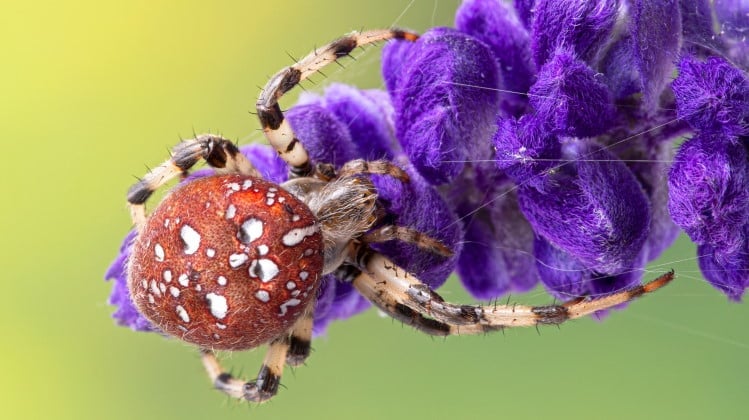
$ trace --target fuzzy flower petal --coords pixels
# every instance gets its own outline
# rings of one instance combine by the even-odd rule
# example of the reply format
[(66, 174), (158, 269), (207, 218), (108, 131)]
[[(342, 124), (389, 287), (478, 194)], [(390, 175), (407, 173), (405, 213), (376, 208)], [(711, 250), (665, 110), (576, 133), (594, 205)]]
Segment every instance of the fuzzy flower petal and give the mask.
[(714, 0), (716, 16), (721, 26), (720, 28), (721, 32), (731, 37), (745, 40), (749, 35), (749, 1), (745, 0)]
[[(740, 301), (747, 287), (749, 287), (749, 246), (745, 245), (749, 242), (745, 238), (744, 251), (736, 254), (734, 258), (727, 260), (721, 256), (721, 251), (717, 250), (709, 244), (703, 244), (698, 246), (698, 263), (703, 274), (711, 285), (725, 294), (731, 300), (736, 301)], [(744, 238), (749, 237), (749, 225), (744, 234)]]
[(679, 226), (674, 223), (668, 210), (669, 191), (668, 186), (668, 170), (675, 152), (670, 143), (664, 142), (637, 142), (622, 158), (628, 160), (627, 164), (641, 185), (650, 203), (651, 212), (651, 220), (649, 234), (644, 246), (643, 251), (647, 262), (652, 261), (659, 257), (663, 251), (672, 245), (680, 232)]
[(363, 91), (344, 84), (331, 84), (325, 91), (322, 101), (326, 109), (333, 113), (348, 129), (351, 134), (351, 140), (357, 148), (357, 157), (367, 160), (387, 159), (392, 160), (397, 151), (397, 145), (392, 132), (392, 124), (388, 119), (394, 113), (388, 97), (376, 94), (381, 91)]
[(749, 158), (745, 144), (729, 140), (722, 136), (706, 133), (702, 133), (684, 143), (677, 154), (669, 175), (669, 183), (670, 195), (669, 208), (674, 221), (686, 232), (695, 243), (711, 245), (715, 250), (715, 256), (720, 259), (741, 252), (745, 239), (743, 228), (749, 221)]
[[(680, 0), (679, 3), (682, 23), (683, 41), (682, 49), (695, 54), (717, 54), (722, 48), (720, 38), (716, 36), (713, 30), (713, 23), (712, 8), (709, 0)], [(716, 2), (716, 8), (721, 1)]]
[(457, 203), (457, 211), (465, 228), (464, 246), (459, 259), (457, 269), (461, 282), (473, 297), (480, 299), (492, 299), (511, 291), (520, 292), (529, 290), (535, 286), (538, 280), (533, 253), (534, 232), (520, 211), (514, 186), (490, 164), (483, 164), (472, 167), (473, 173), (462, 176), (459, 182), (453, 184), (449, 197), (451, 203)]
[(649, 114), (655, 111), (662, 92), (669, 81), (674, 67), (673, 63), (677, 58), (681, 44), (681, 36), (682, 30), (679, 4), (677, 0), (658, 1), (644, 0), (637, 0), (634, 5), (632, 34), (635, 47), (635, 63), (641, 77), (644, 110)]
[[(618, 274), (601, 274), (588, 270), (575, 258), (539, 238), (535, 249), (538, 260), (538, 269), (544, 284), (551, 295), (562, 300), (569, 300), (577, 297), (590, 296), (598, 298), (603, 296), (621, 292), (636, 285), (641, 281), (644, 270), (644, 264)], [(609, 311), (601, 311), (596, 316), (604, 315)], [(615, 307), (619, 309), (627, 306), (626, 303)]]
[(105, 275), (105, 280), (113, 280), (113, 288), (109, 300), (109, 304), (118, 307), (112, 316), (119, 325), (129, 327), (135, 331), (150, 332), (158, 332), (159, 330), (139, 312), (135, 307), (131, 299), (127, 284), (127, 276), (126, 269), (129, 255), (131, 251), (132, 243), (137, 233), (133, 230), (125, 237), (115, 261), (110, 266)]
[(586, 268), (584, 264), (568, 253), (556, 247), (541, 237), (537, 237), (534, 246), (534, 252), (537, 259), (537, 267), (543, 283), (551, 294), (557, 298), (565, 300), (583, 296), (594, 296), (598, 297), (609, 294), (616, 293), (633, 286), (640, 282), (644, 271), (644, 259), (640, 258), (636, 260), (633, 266), (617, 274), (601, 274)]
[[(640, 253), (630, 265), (625, 269), (613, 274), (606, 274), (594, 272), (590, 274), (589, 284), (590, 286), (590, 294), (597, 297), (623, 291), (640, 283), (645, 271), (645, 261), (644, 257), (645, 253)], [(618, 307), (627, 306), (626, 304)]]
[(397, 136), (410, 161), (431, 184), (443, 184), (455, 178), (460, 172), (466, 161), (486, 158), (490, 152), (488, 141), (492, 131), (492, 122), (498, 109), (500, 80), (495, 59), (487, 46), (474, 38), (450, 28), (439, 28), (429, 31), (410, 47), (408, 61), (398, 61), (391, 56), (401, 53), (401, 42), (389, 43), (383, 51), (383, 74), (391, 74), (395, 71), (402, 73), (396, 83), (388, 82), (389, 91), (391, 95), (396, 115), (395, 123)]
[(329, 284), (333, 291), (328, 309), (326, 311), (318, 313), (320, 306), (316, 307), (315, 318), (313, 332), (315, 336), (323, 335), (326, 331), (330, 323), (336, 320), (340, 320), (347, 319), (371, 307), (371, 303), (356, 291), (350, 282), (334, 281)]
[(329, 315), (335, 299), (336, 289), (340, 283), (336, 277), (332, 274), (328, 274), (323, 276), (315, 304), (313, 326), (313, 333), (316, 335), (324, 334), (328, 325), (333, 319)]
[(262, 144), (251, 144), (240, 147), (240, 151), (246, 156), (264, 179), (279, 184), (288, 180), (288, 168), (283, 160), (279, 157), (277, 152), (270, 146)]
[(619, 8), (618, 1), (614, 0), (588, 1), (570, 0), (539, 0), (535, 2), (532, 29), (532, 42), (533, 56), (537, 69), (544, 65), (559, 47), (573, 50), (581, 60), (588, 62), (595, 61), (601, 49), (607, 42), (616, 22)]
[(672, 83), (678, 109), (678, 116), (688, 122), (695, 129), (717, 133), (722, 132), (729, 136), (744, 136), (749, 135), (749, 80), (747, 74), (736, 68), (723, 59), (716, 57), (711, 57), (702, 62), (690, 56), (686, 56), (679, 62), (679, 75)]
[(469, 0), (463, 2), (456, 13), (455, 22), (456, 28), (480, 40), (489, 46), (497, 60), (504, 84), (504, 88), (515, 93), (507, 93), (503, 98), (503, 107), (510, 115), (514, 115), (525, 106), (527, 99), (522, 93), (528, 92), (534, 78), (535, 68), (530, 56), (530, 37), (528, 32), (516, 15), (513, 10), (498, 0)]
[(715, 0), (715, 10), (719, 26), (720, 39), (723, 43), (725, 54), (730, 60), (745, 69), (749, 69), (749, 42), (746, 41), (749, 37), (749, 1), (745, 0)]
[(590, 288), (588, 282), (590, 273), (580, 261), (550, 243), (542, 237), (537, 236), (534, 241), (534, 254), (537, 260), (537, 270), (546, 289), (555, 297), (564, 301), (577, 297), (589, 295)]
[(311, 104), (296, 106), (286, 112), (286, 116), (297, 137), (307, 150), (312, 161), (332, 164), (337, 168), (356, 157), (358, 151), (353, 143), (347, 126), (330, 111), (321, 105), (309, 103)]
[(543, 192), (528, 186), (520, 187), (519, 200), (521, 208), (536, 232), (542, 235), (553, 244), (580, 260), (585, 267), (600, 273), (612, 274), (618, 273), (632, 266), (640, 253), (647, 237), (650, 220), (649, 203), (635, 177), (624, 164), (609, 152), (592, 143), (577, 141), (565, 145), (565, 157), (570, 162), (560, 168), (560, 172), (550, 177), (558, 182)]
[(523, 24), (526, 28), (530, 28), (532, 20), (533, 14), (533, 9), (535, 5), (535, 0), (514, 0), (514, 7), (519, 19)]
[(556, 51), (549, 61), (541, 68), (536, 81), (530, 91), (530, 104), (540, 118), (547, 121), (554, 133), (561, 136), (580, 137), (587, 137), (603, 133), (609, 128), (616, 112), (611, 94), (600, 74), (596, 73), (584, 62), (576, 58), (573, 53), (561, 49)]
[(543, 120), (535, 115), (527, 114), (517, 120), (513, 118), (500, 118), (497, 123), (498, 127), (493, 139), (497, 167), (502, 170), (517, 183), (543, 190), (548, 180), (545, 174), (560, 164), (561, 154), (561, 145)]
[(382, 53), (382, 74), (385, 84), (387, 90), (393, 98), (401, 89), (401, 83), (406, 77), (406, 73), (410, 68), (410, 64), (413, 55), (417, 53), (421, 48), (418, 44), (411, 42), (392, 41), (387, 43), (384, 47)]

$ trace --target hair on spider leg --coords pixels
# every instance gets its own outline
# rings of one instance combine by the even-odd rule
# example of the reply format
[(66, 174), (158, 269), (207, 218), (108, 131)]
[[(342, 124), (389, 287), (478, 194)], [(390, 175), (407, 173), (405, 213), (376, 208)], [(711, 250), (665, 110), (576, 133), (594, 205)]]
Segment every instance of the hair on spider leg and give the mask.
[(285, 50), (286, 55), (290, 58), (293, 62), (294, 63), (298, 62), (299, 60), (295, 57), (287, 50)]

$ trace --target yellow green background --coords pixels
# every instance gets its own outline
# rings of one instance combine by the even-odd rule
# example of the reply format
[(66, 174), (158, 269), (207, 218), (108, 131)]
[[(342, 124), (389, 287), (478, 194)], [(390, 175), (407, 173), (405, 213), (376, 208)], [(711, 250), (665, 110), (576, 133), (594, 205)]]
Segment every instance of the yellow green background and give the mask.
[[(183, 343), (114, 326), (106, 300), (111, 286), (101, 278), (130, 225), (123, 194), (135, 177), (167, 157), (167, 148), (194, 132), (218, 131), (243, 143), (261, 140), (251, 110), (260, 85), (278, 69), (309, 50), (350, 30), (400, 25), (422, 31), (431, 25), (450, 25), (457, 1), (339, 1), (306, 2), (96, 1), (44, 2), (4, 2), (0, 9), (0, 132), (4, 162), (0, 214), (0, 253), (2, 273), (0, 321), (0, 419), (163, 419), (360, 418), (633, 418), (737, 418), (745, 414), (749, 341), (749, 307), (730, 303), (701, 280), (694, 261), (694, 248), (683, 239), (653, 266), (648, 278), (674, 267), (680, 277), (673, 285), (600, 322), (585, 319), (554, 328), (519, 330), (491, 336), (432, 339), (372, 312), (332, 326), (327, 336), (317, 340), (308, 366), (287, 372), (278, 398), (263, 406), (235, 402), (212, 390), (195, 352)], [(343, 81), (378, 88), (378, 48), (371, 48), (344, 72), (333, 66), (317, 82)], [(225, 362), (251, 377), (262, 358), (262, 351), (226, 355)], [(471, 302), (454, 280), (443, 290), (447, 298)], [(531, 303), (549, 302), (541, 291), (516, 298)], [(290, 107), (297, 92), (283, 103)]]

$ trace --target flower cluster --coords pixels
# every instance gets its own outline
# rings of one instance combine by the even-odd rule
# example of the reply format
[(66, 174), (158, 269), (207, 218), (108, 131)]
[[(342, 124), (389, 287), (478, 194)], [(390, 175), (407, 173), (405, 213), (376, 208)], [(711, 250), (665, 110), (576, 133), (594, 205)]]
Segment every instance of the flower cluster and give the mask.
[[(313, 160), (339, 166), (353, 159), (388, 159), (405, 169), (412, 179), (408, 184), (383, 176), (373, 176), (386, 223), (411, 227), (440, 240), (456, 252), (450, 259), (398, 242), (373, 247), (435, 288), (441, 286), (452, 271), (457, 272), (465, 288), (476, 298), (492, 299), (510, 291), (525, 291), (541, 282), (553, 296), (563, 298), (611, 293), (640, 281), (646, 263), (658, 257), (683, 229), (698, 246), (700, 265), (709, 282), (736, 301), (749, 285), (749, 58), (745, 31), (749, 31), (749, 3), (742, 1), (687, 0), (656, 2), (641, 0), (602, 0), (590, 3), (570, 0), (516, 0), (514, 9), (497, 0), (465, 0), (456, 13), (455, 28), (433, 28), (415, 42), (389, 42), (383, 50), (383, 73), (387, 92), (331, 84), (322, 95), (305, 94), (286, 116)], [(327, 274), (316, 305), (315, 332), (322, 333), (331, 321), (350, 317), (369, 306), (346, 282)], [(106, 276), (115, 281), (111, 302), (119, 307), (114, 317), (122, 324), (141, 331), (154, 329), (132, 306), (124, 283), (131, 233)], [(287, 179), (284, 165), (268, 146), (250, 145), (241, 149), (267, 179), (279, 183)], [(674, 143), (688, 137), (676, 154)]]

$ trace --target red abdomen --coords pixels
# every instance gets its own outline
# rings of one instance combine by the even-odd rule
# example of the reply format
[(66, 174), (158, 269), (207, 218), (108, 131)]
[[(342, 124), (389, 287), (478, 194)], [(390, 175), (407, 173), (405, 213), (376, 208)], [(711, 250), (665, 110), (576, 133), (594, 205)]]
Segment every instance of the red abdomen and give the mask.
[(198, 179), (175, 188), (152, 213), (135, 242), (130, 259), (128, 285), (134, 302), (140, 311), (164, 332), (200, 346), (216, 349), (238, 350), (255, 347), (278, 336), (290, 327), (316, 295), (323, 266), (323, 239), (315, 217), (306, 205), (277, 185), (261, 179), (240, 175), (218, 175)]

